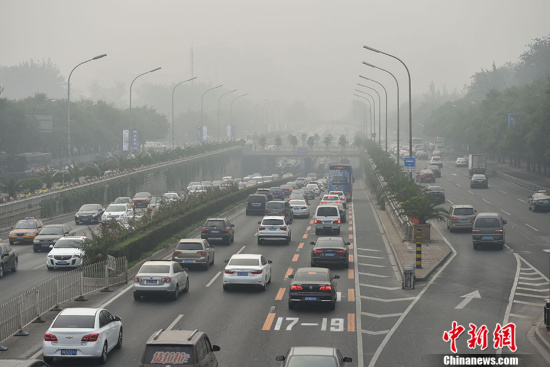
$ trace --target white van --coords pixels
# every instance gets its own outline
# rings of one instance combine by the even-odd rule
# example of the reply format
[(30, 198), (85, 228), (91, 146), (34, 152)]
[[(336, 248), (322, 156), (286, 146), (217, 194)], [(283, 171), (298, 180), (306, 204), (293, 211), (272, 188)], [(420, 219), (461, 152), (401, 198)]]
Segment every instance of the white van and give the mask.
[(315, 234), (317, 235), (322, 232), (336, 232), (336, 234), (340, 234), (340, 225), (341, 221), (339, 209), (337, 205), (329, 204), (325, 204), (317, 207), (314, 218), (315, 230)]

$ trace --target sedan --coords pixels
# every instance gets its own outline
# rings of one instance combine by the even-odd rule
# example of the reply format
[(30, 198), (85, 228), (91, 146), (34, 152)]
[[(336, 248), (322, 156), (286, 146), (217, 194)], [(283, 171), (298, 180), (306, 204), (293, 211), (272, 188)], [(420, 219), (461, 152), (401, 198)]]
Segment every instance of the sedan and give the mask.
[(265, 291), (267, 284), (271, 282), (271, 260), (266, 260), (263, 255), (257, 254), (234, 254), (229, 260), (225, 260), (226, 265), (223, 276), (223, 290), (229, 290), (230, 287), (238, 285), (258, 286)]
[(84, 245), (88, 240), (88, 238), (84, 236), (67, 236), (61, 238), (53, 245), (51, 245), (52, 249), (47, 256), (47, 270), (53, 270), (59, 268), (72, 268), (81, 267), (83, 264), (85, 254), (84, 249)]
[(150, 202), (152, 198), (152, 194), (148, 192), (140, 192), (136, 193), (132, 200), (134, 204), (134, 207), (139, 208), (147, 208), (147, 207)]
[(488, 181), (487, 177), (483, 174), (473, 174), (470, 180), (470, 188), (474, 188), (479, 187), (484, 188), (488, 188)]
[(468, 166), (468, 162), (466, 158), (462, 158), (460, 157), (458, 158), (457, 158), (455, 163), (455, 167), (466, 167)]
[(310, 216), (310, 210), (308, 205), (305, 200), (295, 199), (291, 199), (289, 203), (292, 209), (293, 215), (293, 217), (302, 217), (309, 218)]
[(112, 350), (121, 348), (123, 336), (123, 329), (120, 317), (114, 316), (108, 311), (102, 308), (65, 308), (56, 316), (47, 332), (45, 333), (43, 343), (43, 358), (46, 363), (52, 364), (54, 358), (91, 358), (98, 359), (102, 363), (106, 363), (108, 352)]
[(75, 224), (92, 223), (100, 223), (101, 217), (105, 210), (102, 205), (98, 204), (83, 204), (80, 208), (75, 215)]
[(539, 190), (528, 197), (529, 209), (533, 211), (533, 212), (546, 210), (546, 211), (550, 210), (550, 194), (548, 194), (546, 190)]
[(167, 260), (150, 260), (143, 264), (134, 278), (133, 291), (134, 299), (139, 302), (142, 296), (153, 295), (170, 295), (173, 300), (177, 300), (180, 292), (188, 293), (189, 287), (189, 278), (187, 268), (182, 268), (179, 262)]
[(289, 294), (288, 303), (289, 309), (294, 309), (297, 304), (328, 305), (330, 310), (335, 310), (337, 293), (335, 280), (340, 278), (338, 274), (333, 276), (329, 268), (311, 268), (298, 268), (295, 273), (287, 276), (292, 279), (289, 288)]
[(50, 246), (55, 244), (59, 239), (63, 237), (71, 234), (71, 227), (65, 224), (50, 224), (44, 226), (40, 231), (33, 241), (33, 252), (46, 251), (50, 251), (51, 247)]
[(427, 187), (428, 193), (434, 200), (436, 203), (440, 204), (445, 202), (445, 193), (444, 189), (440, 186), (431, 186), (431, 185)]
[(344, 357), (338, 349), (331, 347), (326, 347), (308, 346), (306, 347), (300, 346), (298, 347), (291, 347), (286, 355), (281, 355), (276, 357), (276, 360), (282, 362), (282, 367), (303, 366), (341, 367), (345, 366), (348, 363), (352, 362), (352, 357)]
[(311, 266), (314, 267), (323, 264), (329, 265), (338, 264), (348, 268), (349, 264), (349, 255), (347, 246), (349, 246), (351, 242), (344, 242), (343, 237), (319, 237), (316, 242), (310, 242), (310, 244), (314, 246), (311, 253)]
[(4, 273), (11, 270), (13, 272), (17, 271), (18, 265), (18, 255), (16, 251), (12, 249), (8, 243), (0, 243), (0, 278), (3, 278)]
[(430, 165), (438, 165), (439, 167), (443, 167), (443, 158), (442, 160), (441, 156), (437, 156), (433, 155), (430, 161)]
[(258, 224), (260, 225), (258, 230), (257, 237), (258, 245), (262, 245), (266, 241), (285, 241), (287, 245), (291, 242), (291, 227), (286, 221), (285, 217), (281, 216), (265, 216)]

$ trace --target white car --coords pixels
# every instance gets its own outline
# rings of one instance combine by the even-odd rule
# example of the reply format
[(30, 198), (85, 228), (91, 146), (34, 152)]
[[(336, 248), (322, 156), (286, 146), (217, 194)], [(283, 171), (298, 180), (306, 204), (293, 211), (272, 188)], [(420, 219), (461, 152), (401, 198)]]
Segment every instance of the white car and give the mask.
[(178, 193), (174, 192), (168, 192), (164, 194), (163, 193), (163, 198), (165, 198), (167, 202), (172, 202), (181, 200), (182, 198)]
[(347, 204), (346, 204), (348, 200), (347, 199), (344, 192), (342, 191), (329, 191), (329, 194), (332, 195), (338, 195), (338, 196), (344, 207), (345, 208), (347, 208)]
[(262, 290), (266, 290), (266, 285), (271, 282), (271, 260), (266, 260), (263, 255), (257, 254), (234, 254), (229, 260), (225, 260), (226, 264), (223, 276), (223, 290), (229, 290), (230, 287), (234, 285), (242, 285), (259, 286)]
[(295, 199), (291, 199), (289, 203), (292, 209), (293, 215), (293, 217), (302, 217), (309, 218), (310, 216), (310, 209), (308, 205), (305, 200)]
[(56, 316), (47, 332), (45, 333), (43, 343), (43, 358), (45, 362), (51, 365), (55, 358), (98, 358), (101, 363), (106, 363), (108, 352), (115, 348), (119, 349), (122, 345), (123, 333), (122, 321), (119, 316), (115, 316), (105, 309), (99, 308), (65, 308)]
[(84, 236), (67, 236), (59, 239), (51, 249), (47, 256), (47, 270), (53, 270), (59, 268), (74, 268), (81, 267), (83, 263), (85, 252), (83, 247), (88, 238)]
[(134, 299), (139, 302), (143, 296), (162, 296), (166, 295), (170, 296), (173, 300), (177, 300), (181, 292), (187, 293), (189, 289), (189, 282), (188, 269), (181, 266), (178, 262), (169, 260), (151, 260), (143, 263), (134, 279), (133, 290)]
[(307, 183), (306, 189), (308, 189), (312, 190), (315, 194), (316, 196), (320, 195), (321, 191), (319, 187), (316, 183), (309, 183), (308, 185)]
[(466, 158), (462, 158), (460, 157), (458, 158), (457, 158), (455, 163), (455, 167), (466, 167), (468, 166), (468, 162)]
[(188, 194), (191, 195), (197, 195), (202, 194), (207, 192), (206, 188), (202, 185), (198, 184), (198, 185), (189, 186), (188, 189)]
[(262, 220), (257, 223), (260, 224), (257, 236), (258, 245), (262, 245), (266, 241), (285, 241), (288, 246), (291, 240), (291, 227), (286, 221), (284, 216), (264, 216)]
[(115, 204), (113, 203), (108, 206), (103, 214), (101, 218), (101, 223), (127, 221), (127, 219), (133, 215), (133, 209), (130, 204), (123, 203), (119, 204)]

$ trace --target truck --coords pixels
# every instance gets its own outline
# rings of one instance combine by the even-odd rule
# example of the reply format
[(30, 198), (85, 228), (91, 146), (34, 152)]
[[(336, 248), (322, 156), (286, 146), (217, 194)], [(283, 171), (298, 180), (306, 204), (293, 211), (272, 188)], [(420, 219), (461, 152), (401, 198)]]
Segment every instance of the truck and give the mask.
[(468, 161), (468, 166), (470, 177), (474, 174), (485, 174), (486, 172), (486, 155), (484, 154), (469, 154)]
[(343, 191), (346, 197), (346, 202), (351, 201), (352, 197), (352, 186), (354, 179), (352, 173), (352, 168), (350, 164), (332, 164), (329, 166), (328, 183), (328, 187), (329, 191)]

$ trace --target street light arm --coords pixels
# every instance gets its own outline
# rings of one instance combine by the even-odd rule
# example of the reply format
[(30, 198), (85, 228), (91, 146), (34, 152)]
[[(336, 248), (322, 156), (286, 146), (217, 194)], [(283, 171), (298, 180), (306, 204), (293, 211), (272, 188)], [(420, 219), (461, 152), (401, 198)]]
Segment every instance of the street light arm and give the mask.
[(172, 91), (172, 130), (172, 149), (174, 149), (174, 126), (175, 122), (174, 117), (174, 94), (177, 87), (182, 84), (196, 79), (198, 77), (195, 77), (188, 79), (178, 83), (175, 85)]

